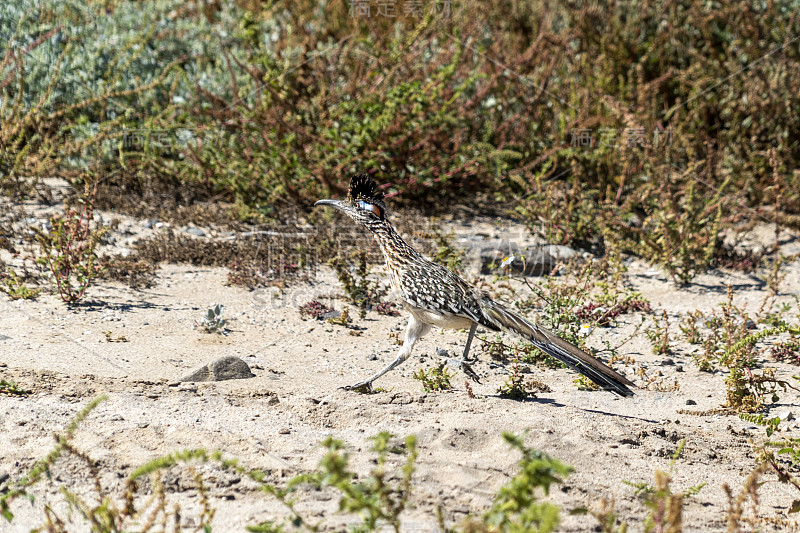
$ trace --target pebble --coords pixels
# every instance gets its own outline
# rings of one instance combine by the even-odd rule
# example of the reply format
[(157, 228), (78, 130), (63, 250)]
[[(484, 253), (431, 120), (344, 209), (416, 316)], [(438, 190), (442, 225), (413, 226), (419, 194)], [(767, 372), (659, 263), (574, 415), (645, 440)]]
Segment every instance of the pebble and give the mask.
[(202, 237), (206, 236), (206, 234), (202, 229), (195, 227), (188, 227), (190, 228), (186, 228), (185, 232), (192, 235), (200, 237)]
[(685, 403), (687, 405), (697, 405), (697, 402), (693, 400), (689, 399), (687, 399)]
[(781, 421), (786, 421), (794, 419), (794, 416), (792, 411), (786, 410), (787, 411), (783, 411), (778, 414), (778, 419), (779, 417)]

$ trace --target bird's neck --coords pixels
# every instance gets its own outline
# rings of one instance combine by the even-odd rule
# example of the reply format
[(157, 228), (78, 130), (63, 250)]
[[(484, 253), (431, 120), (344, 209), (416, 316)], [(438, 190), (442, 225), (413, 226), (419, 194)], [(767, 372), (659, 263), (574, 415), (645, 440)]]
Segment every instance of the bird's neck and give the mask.
[(374, 225), (367, 228), (372, 232), (379, 244), (385, 259), (390, 269), (401, 267), (410, 260), (419, 259), (423, 257), (415, 250), (402, 238), (387, 220), (383, 223)]

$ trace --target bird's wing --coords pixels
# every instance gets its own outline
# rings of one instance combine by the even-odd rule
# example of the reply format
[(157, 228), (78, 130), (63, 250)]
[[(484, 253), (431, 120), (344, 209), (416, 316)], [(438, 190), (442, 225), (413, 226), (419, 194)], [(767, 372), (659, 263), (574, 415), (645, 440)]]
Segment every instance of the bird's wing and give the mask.
[(404, 300), (413, 306), (432, 311), (445, 313), (464, 317), (494, 330), (500, 329), (483, 315), (480, 299), (481, 294), (454, 273), (445, 267), (436, 263), (430, 262), (426, 264), (415, 263), (407, 265), (401, 279), (401, 289)]

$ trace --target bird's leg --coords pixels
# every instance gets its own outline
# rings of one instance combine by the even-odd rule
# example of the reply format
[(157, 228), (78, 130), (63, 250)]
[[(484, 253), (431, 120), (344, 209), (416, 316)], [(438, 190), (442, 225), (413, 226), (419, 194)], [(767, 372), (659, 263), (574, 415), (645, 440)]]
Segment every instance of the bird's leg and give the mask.
[(477, 327), (477, 323), (473, 322), (471, 327), (469, 331), (468, 337), (465, 348), (462, 358), (463, 361), (469, 361), (468, 356), (472, 340), (474, 336)]
[(472, 340), (474, 336), (477, 327), (477, 323), (473, 322), (470, 329), (464, 352), (462, 357), (461, 368), (468, 377), (477, 383), (481, 383), (477, 374), (470, 366), (468, 356)]
[(367, 379), (352, 385), (343, 387), (346, 390), (371, 389), (372, 382), (395, 368), (401, 364), (409, 357), (414, 346), (418, 339), (430, 331), (430, 325), (421, 322), (412, 314), (409, 319), (404, 342), (395, 360), (383, 369)]

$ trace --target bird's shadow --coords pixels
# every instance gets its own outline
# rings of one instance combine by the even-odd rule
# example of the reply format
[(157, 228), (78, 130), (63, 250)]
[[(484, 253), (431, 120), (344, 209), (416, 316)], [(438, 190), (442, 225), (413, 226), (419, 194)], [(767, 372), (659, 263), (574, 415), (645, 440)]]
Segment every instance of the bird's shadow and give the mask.
[(550, 405), (554, 407), (567, 407), (567, 405), (558, 402), (550, 398), (546, 398), (530, 397), (522, 399), (517, 399), (511, 398), (497, 394), (493, 394), (485, 396), (488, 398), (492, 398), (506, 400), (511, 400), (520, 403), (545, 404)]
[[(615, 417), (645, 422), (655, 424), (661, 424), (661, 421), (653, 420), (636, 416), (626, 415), (594, 409), (583, 408), (572, 405), (571, 407), (578, 409), (584, 412), (599, 414), (606, 416)], [(534, 397), (516, 400), (521, 403), (542, 404), (559, 408), (568, 407), (567, 405), (559, 402), (551, 398), (543, 398)], [(510, 399), (497, 394), (487, 396), (500, 399)]]
[(587, 409), (579, 407), (575, 408), (587, 412), (594, 413), (609, 416), (641, 421), (654, 424), (661, 424), (661, 421), (653, 420), (636, 416), (626, 415), (621, 414), (617, 413), (613, 413), (595, 409)]

